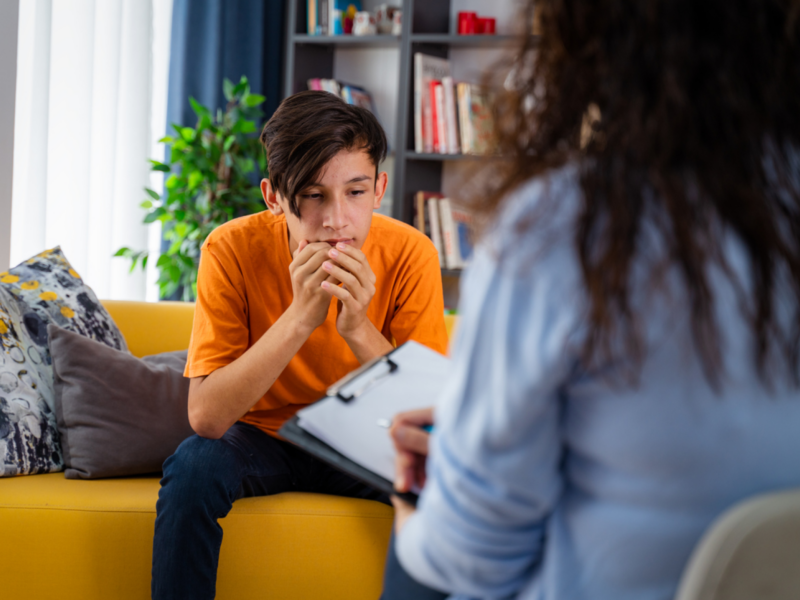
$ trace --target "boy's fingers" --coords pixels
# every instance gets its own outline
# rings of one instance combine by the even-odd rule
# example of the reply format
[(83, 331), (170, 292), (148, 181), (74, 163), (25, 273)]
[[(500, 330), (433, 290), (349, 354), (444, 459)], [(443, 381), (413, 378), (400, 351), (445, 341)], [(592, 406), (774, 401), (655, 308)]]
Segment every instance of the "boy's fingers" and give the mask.
[(315, 272), (319, 270), (321, 266), (327, 259), (327, 252), (323, 249), (318, 249), (316, 252), (308, 250), (313, 246), (309, 245), (303, 252), (308, 252), (307, 259), (303, 254), (299, 254), (293, 263), (293, 274), (302, 279), (313, 276)]
[(337, 266), (335, 263), (327, 262), (322, 265), (324, 270), (330, 273), (337, 279), (346, 285), (350, 294), (362, 304), (369, 301), (368, 293), (364, 289), (361, 283), (357, 277), (351, 273)]
[(346, 305), (350, 305), (354, 301), (353, 297), (348, 290), (342, 287), (336, 286), (326, 281), (321, 283), (321, 287), (326, 291), (340, 300)]
[(377, 278), (373, 273), (365, 254), (359, 250), (348, 245), (341, 246), (337, 245), (335, 249), (338, 253), (338, 257), (332, 257), (344, 267), (358, 276), (362, 283), (366, 287), (367, 281), (374, 284)]
[[(326, 243), (323, 242), (309, 243), (303, 239), (293, 255), (293, 263), (296, 266), (302, 265), (318, 252), (329, 250), (330, 246)], [(305, 242), (305, 245), (300, 246)]]

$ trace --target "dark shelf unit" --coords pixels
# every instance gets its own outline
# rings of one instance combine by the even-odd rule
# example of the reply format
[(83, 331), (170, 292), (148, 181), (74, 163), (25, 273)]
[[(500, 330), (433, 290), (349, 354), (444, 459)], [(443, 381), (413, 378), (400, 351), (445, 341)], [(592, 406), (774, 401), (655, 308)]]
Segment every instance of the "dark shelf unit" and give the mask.
[(419, 190), (440, 190), (443, 164), (447, 161), (475, 160), (486, 157), (467, 155), (418, 154), (414, 150), (413, 81), (413, 54), (419, 52), (447, 58), (451, 48), (483, 48), (500, 47), (514, 43), (516, 35), (457, 35), (449, 32), (451, 0), (402, 0), (403, 25), (401, 35), (345, 36), (311, 36), (306, 33), (306, 0), (290, 0), (287, 23), (287, 45), (284, 90), (284, 97), (305, 89), (307, 80), (314, 77), (333, 78), (334, 56), (336, 48), (362, 48), (367, 51), (372, 48), (397, 48), (399, 53), (397, 118), (395, 124), (386, 123), (386, 127), (395, 127), (394, 172), (390, 174), (392, 189), (392, 216), (409, 224), (413, 216), (413, 194)]

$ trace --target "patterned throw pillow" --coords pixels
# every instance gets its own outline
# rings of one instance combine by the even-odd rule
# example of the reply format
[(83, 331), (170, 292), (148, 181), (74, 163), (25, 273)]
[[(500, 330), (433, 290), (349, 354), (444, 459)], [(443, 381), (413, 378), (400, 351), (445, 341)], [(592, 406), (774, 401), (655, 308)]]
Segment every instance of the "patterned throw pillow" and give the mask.
[(54, 375), (48, 346), (47, 325), (53, 324), (105, 344), (118, 350), (127, 351), (125, 340), (109, 314), (65, 258), (60, 248), (56, 247), (31, 258), (6, 272), (0, 273), (0, 335), (3, 363), (0, 367), (0, 472), (1, 476), (40, 473), (60, 470), (63, 466), (54, 413)]
[(25, 305), (19, 302), (5, 290), (0, 288), (0, 382), (0, 475), (7, 476), (41, 473), (62, 470), (63, 462), (53, 407), (53, 375), (46, 340), (38, 342), (31, 337), (24, 322)]

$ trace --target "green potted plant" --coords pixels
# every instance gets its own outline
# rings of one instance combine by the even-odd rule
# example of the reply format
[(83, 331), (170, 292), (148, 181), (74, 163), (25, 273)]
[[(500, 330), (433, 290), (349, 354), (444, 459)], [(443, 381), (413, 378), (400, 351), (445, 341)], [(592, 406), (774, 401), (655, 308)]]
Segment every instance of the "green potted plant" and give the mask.
[[(163, 195), (145, 187), (148, 197), (141, 205), (147, 212), (143, 223), (151, 223), (159, 219), (163, 224), (163, 237), (170, 245), (158, 258), (160, 298), (171, 298), (179, 292), (180, 299), (191, 301), (196, 298), (196, 286), (201, 246), (210, 232), (220, 225), (236, 217), (261, 211), (265, 208), (257, 181), (261, 175), (267, 176), (266, 157), (256, 133), (258, 129), (256, 122), (263, 114), (258, 107), (265, 100), (264, 96), (251, 93), (247, 78), (243, 76), (236, 86), (226, 79), (222, 88), (228, 103), (225, 111), (219, 110), (215, 114), (190, 97), (190, 103), (199, 120), (194, 128), (174, 125), (175, 135), (163, 137), (160, 142), (170, 145), (170, 165), (151, 159), (152, 170), (167, 173)], [(149, 252), (122, 247), (114, 255), (130, 258), (132, 271), (139, 265), (145, 270)]]

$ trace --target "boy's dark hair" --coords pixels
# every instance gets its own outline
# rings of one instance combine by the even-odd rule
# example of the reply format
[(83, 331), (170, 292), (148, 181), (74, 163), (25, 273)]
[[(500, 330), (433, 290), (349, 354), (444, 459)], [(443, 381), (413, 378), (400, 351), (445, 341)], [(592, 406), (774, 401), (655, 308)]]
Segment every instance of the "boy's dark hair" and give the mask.
[(367, 152), (376, 169), (376, 180), (379, 165), (386, 157), (387, 145), (385, 133), (373, 113), (366, 109), (347, 104), (335, 95), (322, 91), (304, 91), (285, 99), (263, 128), (260, 139), (266, 150), (271, 186), (287, 200), (292, 213), (300, 217), (296, 196), (305, 188), (314, 182), (322, 169), (341, 150), (362, 149)]

